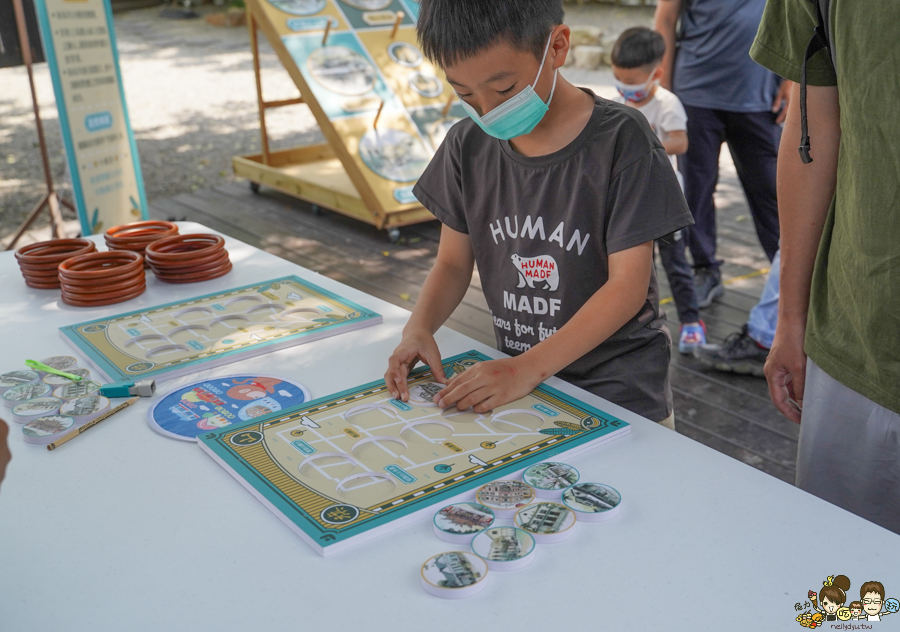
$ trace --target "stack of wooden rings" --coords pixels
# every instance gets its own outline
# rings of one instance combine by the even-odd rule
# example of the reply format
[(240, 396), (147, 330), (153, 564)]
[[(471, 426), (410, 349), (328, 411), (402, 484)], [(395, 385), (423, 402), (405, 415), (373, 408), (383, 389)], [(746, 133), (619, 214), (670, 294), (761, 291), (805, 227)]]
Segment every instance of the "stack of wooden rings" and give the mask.
[(27, 286), (38, 289), (56, 289), (60, 287), (60, 282), (58, 276), (58, 265), (69, 258), (90, 253), (96, 252), (96, 247), (92, 241), (85, 239), (59, 239), (31, 244), (18, 250), (15, 255)]
[(143, 255), (147, 246), (151, 243), (160, 239), (173, 236), (178, 234), (178, 227), (174, 223), (166, 221), (138, 221), (111, 228), (105, 232), (105, 241), (109, 250), (123, 250), (136, 252)]
[(78, 307), (93, 307), (123, 302), (139, 296), (145, 291), (145, 274), (142, 256), (138, 253), (127, 251), (110, 251), (108, 252), (96, 252), (71, 258), (59, 264), (59, 276), (62, 292), (62, 300), (67, 304)]
[(210, 234), (189, 234), (169, 237), (155, 241), (146, 247), (145, 256), (150, 267), (159, 280), (169, 283), (190, 283), (210, 280), (225, 275), (233, 268), (222, 237)]

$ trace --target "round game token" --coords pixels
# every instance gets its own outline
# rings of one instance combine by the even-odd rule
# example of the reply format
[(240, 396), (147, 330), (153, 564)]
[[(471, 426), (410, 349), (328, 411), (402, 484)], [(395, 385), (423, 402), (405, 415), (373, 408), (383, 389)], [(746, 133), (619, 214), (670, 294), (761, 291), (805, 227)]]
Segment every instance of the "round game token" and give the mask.
[(550, 502), (541, 502), (531, 504), (521, 509), (516, 513), (515, 520), (516, 526), (531, 534), (539, 544), (550, 544), (564, 541), (574, 534), (576, 526), (576, 515), (571, 509), (561, 504)]
[(76, 425), (82, 425), (94, 419), (109, 408), (111, 402), (105, 397), (98, 394), (100, 393), (95, 393), (84, 397), (65, 401), (60, 408), (60, 413), (72, 417)]
[(535, 497), (535, 490), (529, 485), (521, 481), (507, 480), (500, 480), (481, 486), (476, 493), (476, 501), (481, 504), (491, 509), (497, 518), (512, 518), (518, 510), (532, 502)]
[(433, 520), (433, 528), (436, 535), (443, 540), (457, 544), (469, 544), (473, 537), (493, 525), (495, 517), (491, 509), (481, 504), (469, 502), (463, 502), (449, 505), (441, 509), (435, 516)]
[(430, 381), (416, 384), (409, 387), (409, 396), (408, 403), (425, 407), (434, 407), (438, 405), (434, 401), (434, 397), (446, 386), (436, 382)]
[(423, 54), (412, 44), (401, 41), (396, 41), (388, 45), (387, 52), (390, 59), (399, 65), (409, 68), (414, 68), (420, 66), (423, 61)]
[(39, 382), (34, 383), (22, 384), (11, 388), (2, 394), (2, 404), (8, 408), (12, 408), (17, 404), (28, 400), (49, 395), (51, 391), (51, 387)]
[[(47, 373), (43, 378), (43, 382), (52, 386), (57, 386), (69, 384), (74, 381), (70, 379), (56, 374)], [(74, 368), (66, 371), (66, 372), (80, 377), (84, 380), (88, 380), (90, 377), (90, 373), (89, 369), (78, 368)]]
[(535, 538), (529, 533), (517, 527), (505, 527), (495, 526), (475, 536), (472, 541), (472, 549), (477, 555), (485, 560), (489, 569), (497, 571), (512, 571), (520, 569), (528, 565), (534, 560), (536, 548)]
[(10, 389), (22, 385), (29, 384), (39, 381), (39, 376), (37, 372), (29, 370), (15, 370), (0, 375), (0, 394), (4, 393)]
[(12, 416), (14, 421), (23, 424), (30, 422), (38, 417), (55, 414), (59, 411), (62, 401), (56, 398), (50, 397), (39, 397), (16, 404), (12, 410)]
[(621, 494), (615, 489), (606, 485), (594, 483), (578, 483), (564, 491), (562, 500), (565, 505), (576, 512), (579, 521), (596, 522), (604, 521), (617, 515), (621, 508)]
[(296, 382), (277, 377), (254, 374), (213, 377), (201, 382), (195, 382), (171, 391), (158, 398), (151, 407), (148, 414), (148, 422), (151, 428), (167, 437), (194, 442), (201, 434), (302, 404), (310, 400), (310, 394), (306, 387)]
[(87, 380), (71, 381), (55, 389), (53, 396), (64, 400), (77, 399), (85, 397), (99, 391), (101, 387), (99, 383)]
[(70, 416), (58, 415), (49, 415), (40, 417), (29, 422), (23, 426), (23, 438), (25, 442), (40, 445), (47, 445), (68, 432), (74, 426), (74, 421)]
[(437, 597), (451, 599), (458, 599), (470, 597), (480, 592), (486, 587), (488, 578), (488, 565), (482, 558), (467, 552), (455, 551), (442, 553), (429, 558), (423, 565), (421, 569), (421, 582), (424, 589), (430, 594)]
[(538, 497), (558, 500), (562, 497), (563, 490), (578, 482), (580, 475), (574, 467), (563, 463), (555, 462), (545, 462), (530, 466), (523, 472), (523, 480), (534, 488)]
[(443, 85), (439, 79), (433, 75), (417, 71), (409, 75), (408, 84), (411, 90), (424, 97), (429, 98), (434, 98), (440, 96), (443, 91)]
[[(69, 368), (74, 368), (77, 364), (77, 358), (70, 356), (53, 356), (40, 360), (41, 363), (60, 371), (65, 371)], [(43, 375), (46, 372), (38, 372)]]

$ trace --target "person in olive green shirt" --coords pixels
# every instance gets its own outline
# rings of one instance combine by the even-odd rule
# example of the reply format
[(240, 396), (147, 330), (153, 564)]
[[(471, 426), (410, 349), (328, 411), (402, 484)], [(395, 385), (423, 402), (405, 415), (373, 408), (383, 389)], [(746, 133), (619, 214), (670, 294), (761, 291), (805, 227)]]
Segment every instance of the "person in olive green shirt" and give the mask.
[[(801, 424), (796, 485), (812, 493), (900, 534), (900, 183), (900, 86), (897, 77), (896, 27), (900, 22), (900, 4), (895, 0), (870, 0), (863, 11), (849, 0), (831, 0), (830, 31), (836, 66), (825, 49), (808, 60), (808, 115), (812, 163), (803, 165), (797, 147), (800, 143), (799, 88), (795, 86), (784, 129), (778, 167), (778, 195), (781, 229), (781, 298), (778, 327), (765, 371), (773, 401), (788, 418)], [(784, 77), (799, 82), (805, 51), (817, 23), (814, 0), (769, 0), (751, 55), (757, 62)]]

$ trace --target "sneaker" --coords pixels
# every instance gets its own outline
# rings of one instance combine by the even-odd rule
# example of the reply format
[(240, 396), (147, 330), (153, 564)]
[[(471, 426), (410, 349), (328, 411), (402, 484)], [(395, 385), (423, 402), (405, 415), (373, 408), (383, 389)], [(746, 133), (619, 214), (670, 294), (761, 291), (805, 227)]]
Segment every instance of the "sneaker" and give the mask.
[(708, 308), (714, 300), (720, 297), (724, 294), (724, 287), (721, 280), (721, 273), (718, 267), (714, 266), (710, 267), (695, 268), (694, 277), (695, 290), (699, 308)]
[(681, 325), (680, 332), (679, 347), (679, 353), (688, 355), (692, 354), (694, 349), (706, 344), (706, 337), (705, 324), (701, 321), (697, 324)]
[(704, 344), (694, 349), (694, 355), (705, 367), (722, 371), (764, 377), (764, 365), (769, 353), (769, 349), (764, 348), (749, 336), (746, 324), (740, 332), (736, 332), (728, 336), (721, 345), (713, 344)]

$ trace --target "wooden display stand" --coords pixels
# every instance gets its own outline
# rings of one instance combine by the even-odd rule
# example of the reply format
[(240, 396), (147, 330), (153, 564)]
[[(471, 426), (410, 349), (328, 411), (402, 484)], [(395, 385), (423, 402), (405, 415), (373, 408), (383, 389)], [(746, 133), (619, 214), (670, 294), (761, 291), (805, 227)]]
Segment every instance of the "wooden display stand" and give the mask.
[[(418, 202), (402, 204), (391, 199), (371, 174), (364, 173), (365, 166), (347, 147), (347, 134), (338, 129), (313, 94), (312, 90), (282, 41), (281, 34), (270, 18), (271, 8), (265, 5), (266, 0), (246, 0), (249, 34), (253, 60), (259, 111), (262, 153), (235, 157), (232, 161), (235, 175), (249, 179), (251, 190), (258, 193), (260, 185), (265, 185), (318, 206), (338, 212), (388, 231), (393, 242), (399, 237), (398, 227), (436, 219)], [(312, 112), (326, 139), (325, 143), (275, 151), (270, 150), (266, 122), (266, 110), (305, 103)], [(276, 101), (265, 101), (263, 94), (257, 30), (263, 32), (302, 95), (296, 98)], [(330, 22), (327, 28), (319, 33), (324, 46), (331, 30)], [(372, 125), (377, 126), (381, 112), (380, 107)], [(403, 19), (403, 13), (398, 13), (397, 24)]]

